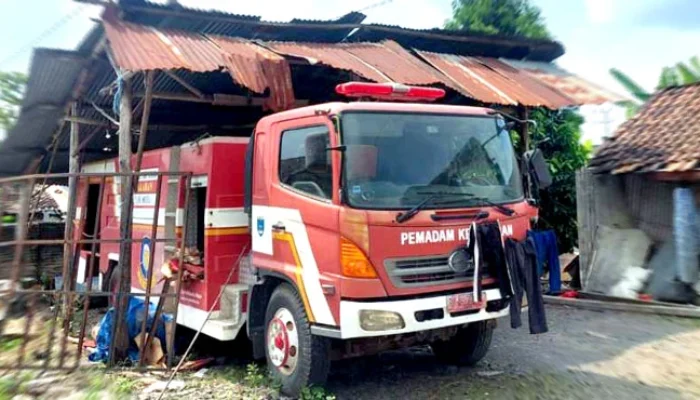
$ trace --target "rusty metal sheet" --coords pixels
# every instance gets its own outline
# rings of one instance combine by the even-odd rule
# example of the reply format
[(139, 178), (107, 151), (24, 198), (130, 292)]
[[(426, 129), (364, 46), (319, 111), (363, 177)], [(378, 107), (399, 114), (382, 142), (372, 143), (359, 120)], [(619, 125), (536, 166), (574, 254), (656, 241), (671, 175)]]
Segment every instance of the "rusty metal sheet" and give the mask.
[(394, 82), (412, 85), (427, 85), (439, 83), (443, 81), (442, 77), (395, 42), (388, 41), (381, 43), (322, 44), (310, 43), (273, 42), (265, 44), (276, 52), (283, 55), (303, 58), (313, 64), (319, 63), (356, 73), (366, 79), (377, 82)]
[(496, 88), (469, 67), (477, 67), (471, 63), (467, 62), (463, 64), (461, 61), (462, 57), (453, 55), (416, 51), (420, 56), (439, 71), (445, 76), (445, 80), (451, 82), (451, 86), (456, 86), (459, 92), (468, 97), (490, 104), (517, 105), (517, 102), (506, 94)]
[(440, 71), (465, 95), (486, 103), (509, 105), (544, 106), (552, 109), (556, 109), (574, 104), (573, 99), (541, 82), (532, 76), (496, 59), (479, 57), (469, 57), (447, 54), (424, 52), (417, 52), (421, 57)]
[(110, 19), (104, 20), (105, 32), (114, 56), (114, 61), (120, 68), (131, 71), (141, 71), (161, 69), (185, 69), (195, 72), (207, 72), (219, 70), (224, 66), (221, 50), (204, 36), (192, 33), (164, 30), (124, 22)]
[(314, 64), (321, 63), (337, 69), (347, 70), (355, 73), (366, 79), (377, 82), (388, 82), (392, 80), (380, 71), (355, 56), (344, 48), (336, 44), (301, 43), (287, 42), (270, 42), (265, 45), (279, 54), (306, 59), (309, 63)]
[(608, 102), (618, 102), (630, 99), (610, 91), (571, 73), (551, 63), (503, 59), (501, 61), (515, 68), (528, 73), (551, 87), (568, 96), (574, 99), (577, 105), (588, 104), (602, 104)]
[(439, 73), (418, 59), (398, 44), (398, 43), (391, 41), (386, 41), (378, 44), (373, 43), (344, 44), (340, 47), (380, 71), (387, 76), (393, 81), (409, 85), (430, 85), (443, 82), (443, 80)]
[(260, 46), (243, 39), (214, 36), (208, 38), (223, 51), (226, 68), (232, 76), (235, 81), (255, 92), (261, 94), (268, 88), (270, 89), (270, 101), (266, 106), (273, 110), (282, 110), (292, 108), (295, 101), (290, 68), (288, 62), (282, 57)]
[(598, 150), (588, 165), (597, 173), (609, 173), (618, 174), (634, 172), (680, 172), (696, 170), (700, 164), (700, 85), (695, 84), (685, 86), (669, 88), (658, 93), (648, 101), (639, 113), (619, 127), (612, 139), (604, 143)]
[(121, 68), (132, 71), (184, 69), (194, 72), (207, 72), (225, 69), (230, 73), (234, 81), (260, 95), (270, 88), (270, 99), (266, 105), (270, 109), (277, 111), (291, 108), (294, 104), (294, 96), (290, 69), (287, 61), (282, 57), (262, 47), (243, 39), (209, 36), (188, 32), (158, 29), (124, 22), (108, 18), (104, 22), (106, 34), (113, 52), (116, 64)]

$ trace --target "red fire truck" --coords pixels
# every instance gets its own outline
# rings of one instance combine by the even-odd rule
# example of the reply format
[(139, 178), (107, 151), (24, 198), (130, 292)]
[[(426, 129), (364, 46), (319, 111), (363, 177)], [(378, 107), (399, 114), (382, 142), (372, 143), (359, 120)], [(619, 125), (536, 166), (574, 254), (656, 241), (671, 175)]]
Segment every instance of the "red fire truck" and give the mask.
[[(158, 207), (158, 236), (163, 238), (169, 217), (179, 229), (186, 225), (186, 245), (201, 253), (201, 263), (189, 267), (200, 272), (183, 284), (176, 323), (199, 330), (212, 306), (215, 310), (202, 333), (223, 341), (231, 341), (242, 332), (249, 336), (256, 357), (266, 358), (271, 374), (282, 382), (284, 392), (296, 395), (304, 386), (324, 382), (332, 359), (422, 343), (431, 344), (436, 356), (445, 361), (472, 364), (486, 355), (496, 318), (508, 315), (493, 276), (475, 274), (474, 262), (464, 255), (472, 224), (498, 220), (503, 234), (523, 240), (537, 210), (526, 201), (522, 177), (504, 118), (488, 108), (426, 104), (445, 94), (439, 89), (380, 84), (350, 83), (338, 86), (338, 92), (348, 96), (387, 100), (321, 104), (273, 114), (260, 120), (250, 138), (214, 137), (172, 148), (155, 149), (144, 154), (142, 172), (182, 171), (193, 174), (188, 188), (182, 179), (164, 185), (157, 205), (155, 178), (141, 177), (134, 197), (133, 236), (144, 241), (133, 249), (132, 260), (119, 260), (119, 244), (102, 244), (99, 253), (99, 278), (104, 287), (113, 287), (121, 268), (131, 268), (132, 292), (146, 290), (148, 259), (153, 256), (157, 267), (167, 261), (167, 247), (153, 244), (149, 237), (155, 212)], [(99, 185), (85, 185), (80, 188), (89, 192), (78, 213), (86, 212), (87, 231), (102, 238), (119, 238), (119, 189), (116, 181), (105, 190), (100, 221), (95, 221)], [(85, 165), (83, 172), (116, 172), (117, 159)], [(474, 277), (481, 282), (481, 302), (473, 298)], [(183, 208), (184, 191), (190, 191), (188, 213)], [(160, 282), (161, 272), (156, 267), (153, 282)], [(167, 201), (175, 202), (178, 207), (168, 210)], [(222, 289), (221, 304), (213, 304)], [(233, 280), (225, 281), (234, 268)]]

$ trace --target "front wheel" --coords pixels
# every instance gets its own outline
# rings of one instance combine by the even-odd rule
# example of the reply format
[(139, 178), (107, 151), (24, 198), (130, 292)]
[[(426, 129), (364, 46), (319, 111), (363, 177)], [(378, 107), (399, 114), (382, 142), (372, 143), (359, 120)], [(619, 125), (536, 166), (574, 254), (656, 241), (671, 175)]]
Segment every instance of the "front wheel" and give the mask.
[(438, 341), (432, 344), (431, 347), (436, 357), (442, 362), (450, 364), (472, 366), (479, 362), (487, 353), (491, 343), (495, 324), (490, 321), (478, 321), (470, 324), (460, 329), (456, 335), (446, 341)]
[(282, 284), (273, 293), (267, 308), (266, 315), (265, 347), (268, 368), (273, 379), (281, 384), (281, 391), (287, 395), (295, 397), (299, 396), (303, 388), (312, 385), (323, 385), (326, 380), (330, 366), (329, 353), (329, 339), (312, 335), (310, 330), (310, 326), (301, 300), (295, 289), (287, 284)]

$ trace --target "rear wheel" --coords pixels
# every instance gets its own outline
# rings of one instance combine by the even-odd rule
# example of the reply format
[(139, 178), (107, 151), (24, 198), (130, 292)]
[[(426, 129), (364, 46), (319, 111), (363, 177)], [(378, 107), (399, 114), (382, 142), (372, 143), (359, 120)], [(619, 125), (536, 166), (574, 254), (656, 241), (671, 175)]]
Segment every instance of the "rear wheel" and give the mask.
[(312, 335), (307, 317), (301, 300), (295, 289), (287, 284), (281, 284), (273, 293), (268, 304), (266, 315), (265, 347), (268, 368), (273, 379), (281, 384), (282, 392), (290, 396), (298, 397), (304, 387), (324, 384), (330, 367), (328, 339)]
[(470, 324), (460, 329), (457, 334), (447, 341), (439, 341), (430, 345), (435, 355), (441, 362), (460, 365), (472, 366), (479, 362), (487, 353), (491, 343), (495, 324), (490, 321), (478, 321)]

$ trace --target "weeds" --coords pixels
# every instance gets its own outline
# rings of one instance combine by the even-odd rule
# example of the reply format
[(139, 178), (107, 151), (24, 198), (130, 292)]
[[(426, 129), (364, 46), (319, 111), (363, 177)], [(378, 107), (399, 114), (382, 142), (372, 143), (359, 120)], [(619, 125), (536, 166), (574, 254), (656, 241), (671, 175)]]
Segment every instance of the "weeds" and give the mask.
[(308, 387), (303, 389), (300, 396), (300, 400), (336, 400), (336, 396), (332, 394), (327, 392), (324, 388), (320, 387)]
[(90, 376), (88, 382), (88, 386), (86, 390), (85, 400), (98, 400), (102, 398), (102, 393), (106, 386), (105, 382), (105, 378), (103, 374), (95, 374)]
[(135, 390), (138, 385), (137, 381), (133, 379), (125, 377), (118, 377), (114, 383), (112, 390), (118, 398), (127, 398), (131, 396)]
[(269, 383), (270, 381), (269, 377), (263, 371), (258, 364), (251, 363), (247, 365), (246, 369), (246, 373), (244, 378), (244, 382), (249, 386), (254, 387), (260, 387), (265, 385)]
[(7, 339), (0, 339), (0, 352), (4, 352), (11, 351), (19, 347), (22, 343), (22, 338), (16, 337), (15, 338)]

